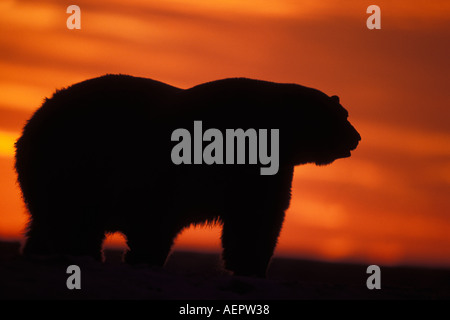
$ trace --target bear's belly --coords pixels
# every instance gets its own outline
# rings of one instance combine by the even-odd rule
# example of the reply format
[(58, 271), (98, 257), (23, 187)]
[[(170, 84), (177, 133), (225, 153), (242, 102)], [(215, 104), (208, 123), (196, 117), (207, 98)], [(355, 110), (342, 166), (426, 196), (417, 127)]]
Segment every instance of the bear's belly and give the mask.
[(170, 187), (169, 213), (175, 215), (182, 217), (186, 220), (192, 220), (193, 223), (199, 223), (207, 221), (212, 221), (221, 216), (227, 207), (227, 198), (230, 197), (228, 178), (224, 175), (212, 170), (206, 170), (206, 173), (199, 174), (194, 170), (187, 170), (181, 174), (176, 176), (174, 182)]

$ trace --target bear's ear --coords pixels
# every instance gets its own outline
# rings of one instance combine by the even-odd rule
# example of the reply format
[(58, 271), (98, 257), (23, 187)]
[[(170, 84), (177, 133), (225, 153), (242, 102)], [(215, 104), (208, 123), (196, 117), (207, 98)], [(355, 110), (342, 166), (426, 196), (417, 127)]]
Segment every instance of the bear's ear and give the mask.
[(334, 102), (338, 103), (339, 105), (340, 102), (339, 97), (335, 95), (331, 96), (331, 98), (333, 101)]

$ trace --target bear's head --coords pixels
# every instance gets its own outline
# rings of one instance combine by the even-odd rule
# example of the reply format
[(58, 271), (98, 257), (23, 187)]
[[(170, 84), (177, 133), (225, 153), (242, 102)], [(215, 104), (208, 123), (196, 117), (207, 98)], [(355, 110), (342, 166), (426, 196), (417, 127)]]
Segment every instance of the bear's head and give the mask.
[(326, 165), (331, 163), (337, 159), (350, 157), (351, 151), (355, 149), (362, 138), (348, 120), (348, 114), (347, 110), (343, 108), (337, 96), (329, 96), (317, 90), (302, 87), (302, 93), (294, 99), (289, 99), (288, 109), (291, 117), (288, 121), (289, 135), (281, 139), (281, 143), (285, 142), (287, 161), (294, 165), (313, 163), (317, 165)]
[[(241, 128), (245, 130), (251, 128), (279, 129), (280, 164), (284, 164), (289, 166), (310, 163), (321, 165), (329, 164), (335, 160), (341, 158), (349, 157), (362, 138), (348, 120), (348, 113), (342, 106), (337, 96), (329, 96), (318, 90), (296, 84), (271, 82), (244, 78), (230, 78), (199, 85), (184, 91), (180, 97), (183, 105), (198, 106), (200, 111), (195, 116), (195, 120), (208, 118), (205, 114), (211, 114), (210, 118), (214, 120), (210, 126), (217, 128)], [(181, 119), (193, 119), (186, 114), (181, 114)], [(190, 110), (190, 108), (180, 108), (180, 110)]]

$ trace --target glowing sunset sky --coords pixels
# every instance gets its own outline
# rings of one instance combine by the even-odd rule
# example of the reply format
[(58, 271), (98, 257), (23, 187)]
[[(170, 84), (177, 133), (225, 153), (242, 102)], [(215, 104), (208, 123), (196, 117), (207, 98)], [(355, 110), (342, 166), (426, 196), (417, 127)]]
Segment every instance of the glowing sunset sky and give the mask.
[[(449, 84), (450, 62), (450, 4), (448, 0), (426, 1), (375, 1), (242, 0), (128, 0), (67, 2), (58, 0), (30, 1), (1, 0), (0, 5), (0, 239), (20, 239), (27, 219), (13, 169), (14, 142), (27, 119), (55, 89), (108, 73), (120, 73), (151, 78), (184, 88), (215, 79), (239, 76), (279, 82), (292, 82), (316, 88), (330, 95), (336, 94), (349, 112), (351, 121), (363, 138), (352, 158), (339, 160), (327, 167), (302, 166), (296, 168), (291, 206), (287, 213), (276, 254), (317, 259), (355, 261), (379, 264), (404, 264), (450, 266), (450, 95)], [(175, 247), (201, 250), (220, 250), (220, 228), (188, 229), (178, 239)], [(371, 3), (381, 7), (381, 30), (368, 30), (366, 9)], [(76, 3), (81, 9), (81, 30), (68, 30), (66, 7)], [(109, 244), (117, 244), (117, 237), (108, 240)]]

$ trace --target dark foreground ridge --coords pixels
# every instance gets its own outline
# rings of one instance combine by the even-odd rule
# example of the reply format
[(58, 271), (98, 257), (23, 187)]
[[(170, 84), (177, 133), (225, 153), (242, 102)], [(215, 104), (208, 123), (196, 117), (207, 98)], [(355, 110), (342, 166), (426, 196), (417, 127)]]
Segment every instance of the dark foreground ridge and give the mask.
[[(223, 269), (219, 254), (184, 252), (174, 252), (163, 269), (150, 268), (146, 266), (131, 266), (120, 261), (121, 251), (105, 251), (107, 262), (101, 263), (89, 258), (69, 258), (50, 261), (33, 261), (25, 259), (18, 254), (19, 244), (2, 242), (0, 246), (0, 299), (70, 299), (81, 299), (186, 300), (196, 301), (211, 300), (253, 300), (262, 302), (270, 300), (353, 299), (450, 299), (450, 270), (406, 267), (381, 267), (382, 276), (381, 281), (383, 287), (379, 290), (369, 290), (366, 286), (366, 265), (331, 263), (281, 258), (274, 257), (266, 279), (238, 276), (232, 276)], [(71, 263), (81, 267), (81, 290), (70, 290), (65, 286), (68, 275), (65, 270)]]

